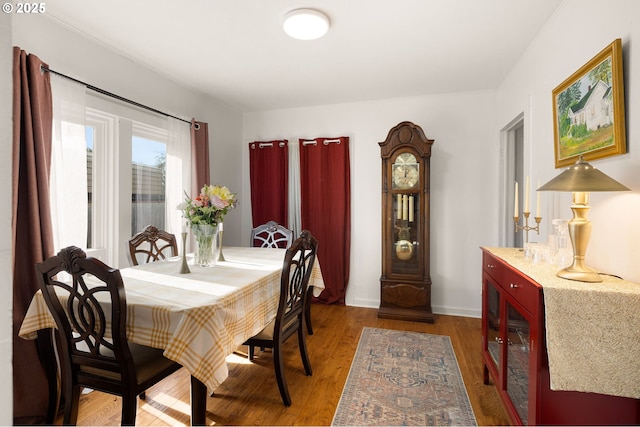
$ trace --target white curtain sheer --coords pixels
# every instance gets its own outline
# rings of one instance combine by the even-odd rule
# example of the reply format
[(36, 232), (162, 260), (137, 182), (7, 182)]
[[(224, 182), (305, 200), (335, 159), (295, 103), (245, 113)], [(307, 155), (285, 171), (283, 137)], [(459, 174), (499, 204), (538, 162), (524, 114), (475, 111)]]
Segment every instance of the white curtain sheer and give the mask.
[(166, 230), (175, 234), (179, 242), (181, 242), (180, 234), (183, 226), (182, 213), (177, 207), (185, 198), (185, 191), (191, 198), (191, 137), (190, 128), (191, 124), (169, 117), (168, 116), (167, 121), (168, 136), (167, 141), (166, 174)]
[[(53, 104), (53, 128), (50, 191), (51, 206), (55, 251), (72, 244), (87, 250), (89, 222), (88, 180), (92, 170), (87, 168), (88, 150), (86, 138), (86, 87), (69, 79), (52, 74), (51, 81)], [(179, 237), (182, 230), (182, 214), (177, 209), (178, 204), (185, 199), (185, 191), (190, 194), (191, 172), (191, 143), (190, 124), (168, 116), (166, 124), (167, 134), (166, 157), (165, 217), (165, 229)], [(120, 191), (128, 191), (131, 189), (120, 189)]]
[(289, 199), (288, 204), (288, 226), (294, 233), (294, 237), (299, 236), (301, 232), (300, 191), (300, 154), (299, 143), (297, 140), (294, 142), (289, 142), (288, 147), (288, 163), (288, 195)]
[(86, 249), (87, 242), (88, 218), (87, 148), (85, 135), (86, 97), (86, 87), (71, 80), (51, 74), (51, 84), (53, 104), (53, 130), (50, 187), (51, 212), (53, 227), (55, 252), (66, 246), (73, 245)]

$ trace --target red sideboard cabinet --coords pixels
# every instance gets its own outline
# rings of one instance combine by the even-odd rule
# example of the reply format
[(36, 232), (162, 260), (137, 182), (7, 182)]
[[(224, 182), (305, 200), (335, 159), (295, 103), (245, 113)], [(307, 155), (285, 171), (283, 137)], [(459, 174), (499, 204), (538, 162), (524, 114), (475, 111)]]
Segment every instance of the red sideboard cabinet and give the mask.
[[(538, 283), (494, 253), (491, 248), (482, 248), (482, 349), (484, 368), (484, 383), (488, 385), (493, 381), (513, 425), (607, 425), (640, 424), (640, 400), (594, 393), (551, 390), (545, 331), (545, 312), (543, 294), (544, 283)], [(501, 252), (510, 249), (500, 248)]]

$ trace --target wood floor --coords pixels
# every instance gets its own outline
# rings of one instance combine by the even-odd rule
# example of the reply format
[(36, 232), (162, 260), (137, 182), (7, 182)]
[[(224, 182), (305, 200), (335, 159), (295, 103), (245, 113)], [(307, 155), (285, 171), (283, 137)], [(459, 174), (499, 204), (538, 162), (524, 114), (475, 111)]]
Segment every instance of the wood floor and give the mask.
[[(474, 412), (479, 425), (508, 425), (509, 421), (494, 386), (483, 384), (481, 354), (481, 320), (473, 318), (437, 315), (434, 324), (378, 319), (376, 309), (337, 306), (312, 305), (312, 316), (315, 333), (307, 340), (314, 376), (306, 377), (300, 358), (295, 337), (288, 341), (285, 358), (287, 382), (293, 403), (291, 407), (284, 407), (275, 380), (271, 353), (256, 351), (256, 357), (251, 364), (245, 358), (234, 355), (229, 357), (230, 376), (215, 392), (215, 396), (207, 399), (207, 424), (212, 425), (330, 425), (351, 365), (362, 327), (366, 326), (431, 333), (450, 336)], [(141, 426), (190, 425), (189, 374), (182, 368), (174, 375), (147, 391), (145, 401), (139, 401), (136, 424)], [(120, 425), (120, 398), (94, 391), (81, 397), (78, 425)]]

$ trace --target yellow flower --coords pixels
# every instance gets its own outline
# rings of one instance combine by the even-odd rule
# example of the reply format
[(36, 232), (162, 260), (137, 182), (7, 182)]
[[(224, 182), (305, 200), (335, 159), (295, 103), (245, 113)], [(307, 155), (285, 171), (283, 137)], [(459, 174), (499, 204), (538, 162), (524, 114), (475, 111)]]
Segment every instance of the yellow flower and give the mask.
[(209, 186), (206, 194), (211, 198), (215, 196), (220, 199), (227, 202), (233, 199), (233, 195), (229, 189), (225, 186), (221, 186), (215, 185), (217, 186)]

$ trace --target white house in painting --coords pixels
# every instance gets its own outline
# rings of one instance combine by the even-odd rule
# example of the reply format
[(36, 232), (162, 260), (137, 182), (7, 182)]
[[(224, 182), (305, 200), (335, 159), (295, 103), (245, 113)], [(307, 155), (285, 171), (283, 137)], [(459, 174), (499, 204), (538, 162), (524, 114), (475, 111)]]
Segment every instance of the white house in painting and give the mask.
[(605, 126), (611, 125), (613, 121), (613, 100), (611, 86), (601, 80), (594, 86), (589, 88), (584, 97), (575, 105), (569, 109), (568, 115), (572, 125), (586, 124), (588, 130), (592, 131)]

